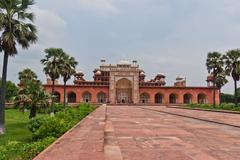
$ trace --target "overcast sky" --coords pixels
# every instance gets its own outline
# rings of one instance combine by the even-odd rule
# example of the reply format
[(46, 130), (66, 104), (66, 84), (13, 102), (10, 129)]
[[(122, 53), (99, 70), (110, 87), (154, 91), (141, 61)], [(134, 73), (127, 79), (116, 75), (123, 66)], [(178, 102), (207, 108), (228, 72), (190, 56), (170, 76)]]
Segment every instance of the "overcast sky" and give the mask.
[[(206, 56), (208, 52), (213, 51), (225, 52), (230, 49), (235, 49), (240, 47), (240, 0), (73, 0), (69, 1), (63, 0), (38, 0), (36, 4), (32, 9), (36, 15), (36, 22), (39, 32), (39, 42), (26, 51), (19, 49), (19, 54), (9, 60), (8, 79), (18, 83), (18, 72), (27, 67), (32, 68), (38, 75), (41, 80), (45, 81), (45, 76), (42, 71), (42, 66), (39, 61), (44, 57), (43, 49), (51, 47), (59, 47), (64, 49), (68, 53), (76, 58), (79, 63), (77, 68), (85, 73), (87, 79), (91, 80), (93, 75), (92, 71), (99, 66), (101, 57), (105, 57), (108, 63), (116, 64), (122, 59), (137, 59), (141, 68), (145, 70), (148, 79), (153, 78), (158, 72), (165, 73), (167, 77), (167, 85), (173, 85), (176, 77), (180, 75), (187, 78), (187, 84), (191, 86), (206, 86), (206, 81), (207, 73), (205, 65)], [(233, 86), (231, 78), (229, 84), (223, 88), (223, 92), (233, 92)], [(0, 64), (2, 68), (3, 57), (1, 53), (0, 58)]]

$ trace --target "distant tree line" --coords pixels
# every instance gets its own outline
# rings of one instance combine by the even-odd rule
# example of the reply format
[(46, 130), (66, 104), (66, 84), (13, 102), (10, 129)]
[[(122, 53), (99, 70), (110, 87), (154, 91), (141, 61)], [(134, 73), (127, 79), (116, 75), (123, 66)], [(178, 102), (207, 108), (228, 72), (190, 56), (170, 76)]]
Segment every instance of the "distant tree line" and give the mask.
[[(18, 94), (18, 88), (13, 82), (9, 81), (7, 81), (6, 86), (6, 102), (8, 103), (13, 102), (13, 98)], [(0, 88), (1, 88), (1, 84), (2, 80), (0, 77)], [(1, 89), (0, 90), (0, 96), (1, 94)]]
[[(234, 94), (225, 93), (221, 93), (221, 103), (234, 103), (235, 102), (234, 95)], [(237, 91), (237, 100), (239, 104), (240, 102), (240, 88), (238, 88)]]

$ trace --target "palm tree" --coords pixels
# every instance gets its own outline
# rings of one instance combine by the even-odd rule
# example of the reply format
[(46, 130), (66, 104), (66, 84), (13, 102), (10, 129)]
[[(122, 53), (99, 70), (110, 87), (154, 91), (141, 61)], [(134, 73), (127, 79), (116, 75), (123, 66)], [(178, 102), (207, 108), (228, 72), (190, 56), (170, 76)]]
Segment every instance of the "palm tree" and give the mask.
[(63, 78), (64, 86), (64, 108), (66, 105), (66, 85), (67, 81), (71, 78), (71, 76), (75, 74), (75, 69), (77, 64), (79, 64), (75, 61), (74, 57), (70, 57), (69, 55), (65, 54), (63, 57), (63, 62), (61, 68), (60, 73)]
[[(45, 54), (46, 52), (45, 58), (41, 60), (41, 62), (44, 66), (43, 71), (44, 69), (45, 74), (49, 76), (51, 78), (52, 82), (52, 95), (54, 98), (55, 92), (55, 82), (60, 76), (61, 67), (63, 63), (63, 58), (65, 54), (63, 50), (59, 48), (48, 48), (50, 49), (45, 49)], [(54, 107), (53, 109), (54, 101), (53, 99), (52, 102), (52, 113), (54, 109)]]
[(4, 53), (3, 65), (2, 78), (2, 82), (0, 102), (0, 133), (3, 132), (4, 134), (4, 122), (5, 118), (4, 116), (5, 104), (6, 86), (7, 72), (8, 60), (9, 56), (13, 56), (17, 54), (17, 45), (20, 45), (24, 49), (28, 49), (31, 44), (37, 42), (37, 32), (36, 28), (33, 23), (34, 18), (34, 14), (28, 11), (30, 6), (34, 4), (34, 0), (0, 0), (0, 34), (1, 32), (0, 41), (0, 48)]
[(216, 76), (217, 78), (219, 74), (223, 72), (224, 62), (223, 62), (221, 53), (215, 52), (210, 52), (207, 57), (206, 66), (208, 70), (209, 73), (213, 75), (213, 106), (215, 109), (216, 105)]
[(235, 103), (236, 107), (238, 103), (237, 86), (237, 81), (239, 81), (240, 79), (240, 50), (238, 49), (234, 49), (236, 50), (229, 50), (224, 57), (226, 68), (226, 72), (229, 77), (231, 75), (233, 79), (234, 83), (234, 95)]
[(36, 80), (37, 78), (36, 72), (35, 74), (31, 69), (26, 68), (28, 69), (25, 69), (21, 72), (17, 73), (19, 74), (20, 85), (23, 85), (26, 81), (31, 80)]
[(18, 95), (15, 98), (15, 103), (19, 105), (23, 104), (23, 106), (24, 108), (24, 105), (28, 105), (30, 108), (30, 113), (29, 117), (30, 119), (35, 117), (37, 112), (37, 109), (39, 105), (44, 105), (50, 101), (51, 96), (47, 95), (49, 94), (45, 92), (43, 87), (40, 81), (36, 79), (30, 79), (26, 81), (25, 81), (20, 90), (19, 91)]

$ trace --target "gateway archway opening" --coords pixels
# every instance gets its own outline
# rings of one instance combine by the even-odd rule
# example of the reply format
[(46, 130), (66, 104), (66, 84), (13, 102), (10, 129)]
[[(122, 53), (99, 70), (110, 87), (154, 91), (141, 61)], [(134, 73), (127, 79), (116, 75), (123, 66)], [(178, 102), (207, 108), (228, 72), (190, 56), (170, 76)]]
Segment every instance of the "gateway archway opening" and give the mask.
[(129, 80), (125, 78), (121, 79), (116, 83), (116, 99), (117, 103), (123, 104), (127, 104), (132, 103), (132, 82)]

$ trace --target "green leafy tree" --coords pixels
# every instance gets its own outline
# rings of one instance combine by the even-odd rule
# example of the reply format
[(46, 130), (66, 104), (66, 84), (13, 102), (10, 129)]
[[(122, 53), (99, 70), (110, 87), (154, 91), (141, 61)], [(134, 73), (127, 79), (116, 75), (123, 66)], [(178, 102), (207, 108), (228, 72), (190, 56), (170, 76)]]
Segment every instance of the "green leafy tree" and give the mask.
[(221, 103), (234, 103), (234, 95), (231, 94), (221, 93)]
[(71, 76), (75, 74), (75, 69), (77, 64), (78, 64), (75, 59), (74, 57), (70, 57), (69, 55), (65, 54), (63, 57), (63, 62), (61, 68), (60, 73), (63, 78), (64, 86), (64, 108), (66, 105), (66, 85), (67, 81), (71, 78)]
[(223, 62), (221, 53), (215, 52), (209, 52), (207, 58), (206, 62), (206, 66), (207, 68), (209, 73), (213, 75), (213, 106), (215, 109), (216, 105), (216, 80), (217, 80), (216, 78), (222, 73), (223, 73), (224, 62)]
[[(11, 81), (7, 81), (6, 86), (6, 97), (5, 95), (6, 102), (11, 102), (13, 98), (17, 95), (18, 91), (18, 87), (12, 82)], [(0, 88), (1, 86), (1, 81), (2, 81), (0, 78)]]
[(220, 93), (219, 95), (220, 103), (221, 101), (221, 91), (222, 87), (226, 85), (228, 82), (227, 78), (226, 77), (225, 71), (223, 69), (223, 72), (218, 74), (216, 77), (215, 83), (216, 81), (216, 87), (219, 88)]
[[(15, 103), (20, 105), (21, 104), (25, 106), (26, 105), (30, 107), (30, 115), (29, 117), (30, 119), (36, 116), (36, 114), (38, 106), (45, 105), (50, 101), (51, 97), (48, 93), (45, 92), (40, 81), (37, 78), (36, 74), (32, 71), (28, 69), (26, 69), (21, 72), (19, 72), (19, 79), (21, 82), (21, 89), (20, 89), (18, 94), (15, 99)], [(27, 79), (25, 75), (27, 74), (26, 73), (31, 73), (31, 77), (30, 74), (28, 74)], [(23, 77), (24, 77), (24, 81), (23, 82)]]
[[(50, 49), (45, 49), (45, 54), (46, 52), (45, 58), (41, 60), (41, 62), (44, 66), (43, 71), (44, 69), (45, 74), (49, 76), (51, 78), (52, 82), (52, 97), (54, 97), (55, 93), (55, 82), (60, 76), (61, 67), (63, 63), (63, 58), (65, 54), (63, 50), (59, 48), (48, 48)], [(54, 107), (53, 109), (54, 103), (54, 98), (52, 101), (52, 112), (54, 112)]]
[(238, 49), (234, 49), (236, 50), (231, 50), (226, 53), (226, 55), (224, 55), (225, 64), (226, 68), (226, 74), (229, 76), (231, 76), (234, 82), (234, 94), (235, 103), (236, 107), (238, 104), (238, 100), (237, 96), (238, 98), (237, 89), (237, 81), (239, 81), (240, 79), (240, 50)]
[(4, 132), (4, 126), (5, 114), (4, 116), (5, 104), (6, 88), (7, 72), (8, 60), (9, 56), (13, 56), (17, 54), (17, 45), (21, 46), (24, 50), (25, 49), (29, 48), (30, 44), (37, 42), (37, 32), (36, 28), (33, 23), (34, 18), (34, 14), (29, 11), (30, 6), (34, 4), (34, 0), (0, 0), (0, 34), (1, 32), (0, 41), (0, 50), (4, 52), (3, 64), (2, 77), (2, 82), (0, 102), (0, 132)]

